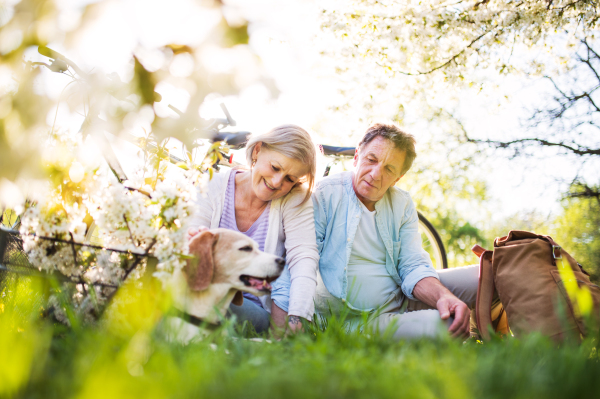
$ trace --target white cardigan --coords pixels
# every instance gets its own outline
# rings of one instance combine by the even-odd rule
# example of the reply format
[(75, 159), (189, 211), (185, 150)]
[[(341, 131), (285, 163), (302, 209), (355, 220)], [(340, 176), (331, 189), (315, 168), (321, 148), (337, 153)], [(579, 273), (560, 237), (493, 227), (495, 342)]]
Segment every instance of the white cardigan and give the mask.
[[(310, 198), (305, 203), (301, 204), (306, 194), (306, 188), (299, 185), (284, 197), (271, 201), (267, 234), (264, 246), (264, 251), (285, 258), (290, 271), (291, 283), (288, 315), (296, 315), (311, 321), (314, 311), (314, 298), (319, 257), (316, 242), (316, 236), (314, 224), (313, 203)], [(208, 184), (204, 193), (198, 193), (196, 212), (188, 223), (188, 228), (193, 227), (204, 226), (211, 229), (218, 228), (223, 210), (227, 184), (231, 170), (214, 174), (212, 179)], [(259, 297), (265, 308), (270, 312), (271, 308), (271, 302), (270, 295)]]

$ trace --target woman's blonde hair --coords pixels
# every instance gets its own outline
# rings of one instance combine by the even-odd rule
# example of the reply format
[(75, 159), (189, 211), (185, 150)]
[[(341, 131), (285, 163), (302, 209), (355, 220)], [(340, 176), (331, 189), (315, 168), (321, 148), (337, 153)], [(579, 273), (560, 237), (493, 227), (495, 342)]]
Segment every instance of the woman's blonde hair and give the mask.
[(252, 156), (255, 146), (260, 142), (265, 148), (279, 153), (287, 157), (301, 162), (309, 167), (309, 171), (305, 179), (301, 179), (301, 183), (307, 182), (307, 193), (302, 203), (305, 203), (310, 197), (315, 183), (316, 171), (316, 151), (315, 146), (308, 132), (298, 126), (289, 124), (291, 125), (282, 125), (274, 128), (268, 132), (260, 135), (252, 136), (249, 140), (246, 146), (246, 158), (249, 165), (252, 165)]

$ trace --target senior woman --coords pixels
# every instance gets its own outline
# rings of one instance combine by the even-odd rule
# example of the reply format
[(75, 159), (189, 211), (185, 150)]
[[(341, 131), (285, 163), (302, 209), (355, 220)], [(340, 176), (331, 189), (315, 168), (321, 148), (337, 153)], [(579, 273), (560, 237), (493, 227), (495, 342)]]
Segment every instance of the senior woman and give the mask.
[[(250, 168), (246, 170), (236, 169), (215, 174), (209, 183), (204, 196), (199, 195), (197, 212), (190, 223), (189, 238), (204, 228), (225, 228), (240, 232), (255, 240), (264, 252), (284, 256), (291, 279), (290, 302), (288, 313), (290, 317), (290, 328), (297, 329), (299, 317), (311, 320), (314, 310), (313, 298), (316, 287), (316, 274), (319, 256), (317, 251), (312, 202), (310, 198), (315, 179), (316, 167), (316, 151), (309, 134), (303, 129), (294, 125), (281, 125), (264, 134), (251, 137), (246, 146), (246, 158)], [(268, 330), (270, 321), (271, 301), (269, 296), (258, 298), (245, 292), (242, 306), (230, 305), (230, 311), (241, 321), (249, 321), (258, 333)], [(285, 317), (282, 310), (274, 306), (278, 323)]]

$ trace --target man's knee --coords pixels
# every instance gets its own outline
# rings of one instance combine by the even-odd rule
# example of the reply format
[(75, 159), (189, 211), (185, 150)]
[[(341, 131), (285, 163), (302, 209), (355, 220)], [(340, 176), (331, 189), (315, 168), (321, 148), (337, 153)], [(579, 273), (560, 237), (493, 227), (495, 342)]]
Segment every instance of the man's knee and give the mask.
[(437, 310), (428, 309), (430, 310), (422, 310), (400, 314), (398, 313), (392, 313), (384, 314), (378, 317), (374, 325), (378, 333), (385, 335), (390, 334), (397, 340), (408, 339), (431, 338), (438, 338), (446, 335), (449, 324), (452, 320), (442, 320)]
[(440, 278), (440, 282), (449, 290), (462, 301), (466, 303), (469, 308), (474, 308), (476, 301), (479, 276), (479, 264), (455, 268), (441, 270), (437, 271)]

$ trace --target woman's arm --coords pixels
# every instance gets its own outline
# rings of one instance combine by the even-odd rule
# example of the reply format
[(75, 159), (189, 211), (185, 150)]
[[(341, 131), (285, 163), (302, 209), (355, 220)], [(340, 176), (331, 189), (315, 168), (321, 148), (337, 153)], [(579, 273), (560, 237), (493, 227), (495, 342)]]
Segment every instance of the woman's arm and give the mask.
[(282, 206), (282, 220), (285, 237), (286, 259), (290, 274), (290, 286), (288, 316), (299, 316), (311, 321), (314, 313), (314, 297), (316, 289), (317, 273), (319, 257), (317, 247), (314, 223), (313, 203), (310, 199), (302, 204), (306, 192), (301, 186), (292, 191), (288, 196)]

